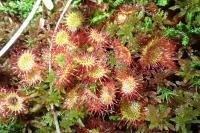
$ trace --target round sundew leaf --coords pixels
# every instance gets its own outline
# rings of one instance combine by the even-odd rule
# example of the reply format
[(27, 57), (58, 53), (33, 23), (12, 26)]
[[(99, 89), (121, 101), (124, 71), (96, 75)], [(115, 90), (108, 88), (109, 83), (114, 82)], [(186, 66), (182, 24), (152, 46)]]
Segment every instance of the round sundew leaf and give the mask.
[(35, 58), (33, 54), (29, 52), (26, 52), (22, 54), (19, 58), (17, 62), (17, 65), (21, 72), (22, 71), (26, 72), (32, 70), (35, 66), (36, 62), (35, 64)]
[(83, 18), (83, 14), (82, 16), (81, 12), (77, 11), (73, 11), (75, 12), (72, 12), (67, 15), (66, 22), (67, 27), (72, 31), (75, 31), (82, 26)]
[(62, 30), (58, 31), (55, 35), (55, 41), (56, 45), (61, 46), (63, 46), (69, 43), (69, 37), (68, 32), (64, 31), (65, 30)]
[(13, 92), (9, 93), (5, 98), (5, 102), (4, 107), (5, 108), (7, 112), (4, 113), (6, 113), (10, 112), (11, 113), (17, 114), (20, 113), (25, 110), (24, 99), (24, 98), (19, 96), (17, 93)]
[(65, 56), (61, 54), (59, 54), (58, 56), (57, 54), (57, 59), (58, 65), (62, 67), (65, 63)]
[(141, 106), (139, 102), (136, 102), (128, 103), (125, 102), (121, 104), (120, 109), (122, 117), (122, 119), (123, 119), (131, 123), (133, 123), (137, 121), (139, 118), (140, 120), (141, 114), (142, 116), (141, 111)]

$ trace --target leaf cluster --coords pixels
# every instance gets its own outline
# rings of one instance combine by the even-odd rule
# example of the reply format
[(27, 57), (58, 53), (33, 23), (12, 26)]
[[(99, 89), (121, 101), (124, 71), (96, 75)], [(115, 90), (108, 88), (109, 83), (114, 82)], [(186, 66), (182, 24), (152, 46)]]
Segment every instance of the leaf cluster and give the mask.
[(177, 131), (181, 131), (182, 133), (186, 133), (191, 132), (190, 130), (192, 122), (193, 123), (200, 123), (200, 120), (198, 118), (200, 115), (200, 111), (199, 109), (195, 109), (192, 107), (188, 105), (184, 105), (180, 106), (180, 107), (176, 109), (176, 116), (170, 120), (176, 123), (176, 129)]
[(11, 118), (10, 121), (9, 119), (7, 123), (0, 123), (0, 132), (3, 133), (7, 133), (18, 132), (22, 132), (23, 128), (23, 126), (18, 123), (17, 122), (15, 118)]
[(173, 125), (169, 122), (170, 114), (171, 109), (168, 107), (164, 105), (155, 106), (151, 105), (148, 108), (147, 122), (148, 120), (150, 123), (149, 128), (152, 129), (158, 129), (162, 131), (163, 130), (167, 130), (172, 129), (170, 130), (175, 130)]
[(173, 38), (177, 37), (181, 39), (181, 42), (184, 47), (187, 47), (188, 46), (190, 42), (190, 38), (193, 36), (191, 35), (200, 34), (200, 30), (199, 26), (198, 28), (191, 27), (193, 26), (185, 25), (184, 23), (180, 22), (181, 23), (178, 23), (176, 28), (166, 28), (166, 30), (164, 32), (165, 35), (169, 37)]
[(68, 111), (64, 111), (63, 113), (61, 113), (60, 117), (62, 118), (60, 122), (60, 126), (63, 128), (63, 132), (70, 133), (68, 132), (73, 132), (73, 131), (72, 127), (77, 124), (78, 125), (82, 127), (84, 127), (83, 121), (82, 120), (86, 115), (86, 113), (84, 112), (72, 110)]
[(25, 18), (27, 17), (32, 8), (35, 1), (33, 0), (7, 0), (3, 6), (0, 6), (0, 11), (12, 14), (20, 15), (19, 16), (24, 19)]
[(159, 96), (158, 96), (164, 103), (166, 100), (167, 104), (170, 100), (172, 98), (176, 95), (174, 91), (169, 88), (165, 87), (160, 87), (159, 86), (158, 91)]
[(179, 0), (175, 0), (175, 5), (171, 6), (170, 9), (176, 11), (174, 10), (179, 10), (179, 11), (176, 16), (177, 18), (184, 17), (186, 22), (190, 25), (196, 26), (200, 26), (199, 23), (199, 18), (198, 20), (200, 11), (199, 5), (200, 7), (200, 1), (198, 0), (189, 0), (183, 1)]

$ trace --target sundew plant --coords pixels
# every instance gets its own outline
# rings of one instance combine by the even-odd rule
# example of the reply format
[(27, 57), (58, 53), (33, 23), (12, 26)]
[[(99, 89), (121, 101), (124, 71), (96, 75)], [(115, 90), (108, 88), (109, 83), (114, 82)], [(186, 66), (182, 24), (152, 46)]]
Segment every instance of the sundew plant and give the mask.
[[(54, 132), (59, 133), (160, 133), (196, 133), (200, 131), (200, 40), (200, 0), (188, 0), (184, 1), (178, 0), (73, 0), (67, 9), (70, 0), (63, 0), (53, 1), (52, 10), (48, 10), (45, 0), (40, 5), (28, 26), (8, 50), (0, 59), (0, 133), (50, 133)], [(3, 48), (27, 17), (34, 6), (35, 1), (31, 0), (2, 0), (0, 4), (0, 48)]]

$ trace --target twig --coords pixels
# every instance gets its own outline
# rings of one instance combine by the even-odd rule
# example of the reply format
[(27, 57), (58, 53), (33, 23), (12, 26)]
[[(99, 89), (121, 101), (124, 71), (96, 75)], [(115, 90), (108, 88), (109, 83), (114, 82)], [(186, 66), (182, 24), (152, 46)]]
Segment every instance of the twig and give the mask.
[(61, 132), (58, 121), (57, 114), (54, 110), (54, 107), (55, 106), (51, 105), (51, 109), (53, 114), (55, 126), (56, 126), (56, 133), (61, 133)]
[[(54, 121), (56, 129), (56, 133), (61, 133), (60, 129), (57, 115), (54, 109), (54, 105), (52, 104), (50, 105), (51, 109), (52, 113), (53, 113)], [(50, 45), (50, 49), (49, 64), (49, 74), (51, 72), (52, 68), (52, 52), (51, 51), (52, 47), (52, 43), (49, 39), (48, 41)], [(49, 88), (50, 88), (50, 92), (54, 91), (53, 90), (53, 84), (50, 83)]]
[[(68, 0), (68, 1), (64, 8), (62, 13), (61, 14), (59, 19), (54, 30), (55, 32), (57, 30), (61, 21), (64, 16), (64, 15), (69, 7), (72, 1), (73, 0)], [(51, 109), (53, 113), (55, 125), (56, 127), (56, 131), (57, 133), (61, 133), (58, 121), (57, 115), (54, 109), (54, 107), (52, 103), (51, 105)], [(52, 68), (52, 49), (53, 43), (49, 40), (48, 40), (50, 44), (50, 49), (49, 64), (49, 72), (51, 72)], [(52, 91), (53, 87), (51, 83), (50, 86), (50, 91)]]
[(34, 93), (30, 95), (25, 97), (24, 98), (25, 101), (36, 97), (38, 96), (38, 93)]
[(17, 31), (8, 42), (0, 51), (0, 57), (3, 56), (14, 43), (22, 33), (24, 30), (28, 25), (30, 21), (31, 21), (37, 10), (38, 9), (41, 2), (41, 0), (37, 0), (34, 5), (32, 10), (29, 15), (18, 30)]
[(64, 9), (63, 10), (62, 14), (61, 14), (59, 19), (57, 23), (54, 31), (57, 30), (58, 27), (61, 21), (64, 16), (64, 15), (68, 9), (70, 5), (72, 2), (72, 0), (68, 0), (68, 1)]

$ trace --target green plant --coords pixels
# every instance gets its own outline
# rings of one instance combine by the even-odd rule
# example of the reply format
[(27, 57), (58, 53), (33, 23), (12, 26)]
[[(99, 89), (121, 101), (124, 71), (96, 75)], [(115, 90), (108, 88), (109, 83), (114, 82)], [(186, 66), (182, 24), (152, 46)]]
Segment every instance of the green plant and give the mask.
[(141, 29), (140, 27), (141, 31), (146, 32), (151, 31), (153, 28), (153, 23), (151, 18), (149, 17), (145, 17), (144, 20), (143, 24), (141, 24)]
[(119, 116), (115, 115), (110, 115), (109, 118), (109, 120), (114, 121), (121, 121), (123, 119)]
[[(199, 13), (200, 13), (200, 7), (199, 9), (200, 1), (198, 0), (187, 0), (183, 2), (184, 1), (179, 0), (175, 0), (175, 5), (169, 8), (172, 10), (176, 10), (178, 9), (181, 11), (175, 16), (180, 17), (184, 16), (187, 23), (190, 25), (193, 23), (191, 22), (197, 20), (198, 22), (197, 18), (199, 17), (197, 17)], [(197, 16), (196, 15), (197, 13)]]
[(28, 39), (26, 42), (26, 44), (30, 47), (34, 46), (36, 44), (36, 40), (34, 39)]
[(124, 0), (116, 0), (113, 2), (113, 6), (117, 7), (118, 6), (124, 3), (126, 1)]
[(198, 28), (194, 28), (188, 25), (183, 24), (181, 21), (177, 26), (177, 29), (173, 28), (167, 28), (164, 32), (165, 35), (169, 37), (174, 38), (176, 37), (181, 38), (181, 42), (184, 47), (187, 47), (189, 45), (190, 41), (190, 37), (195, 34), (199, 34), (200, 33), (200, 29)]
[(159, 9), (156, 13), (155, 15), (154, 13), (152, 17), (153, 23), (155, 26), (158, 26), (163, 29), (164, 27), (165, 29), (165, 25), (170, 25), (171, 23), (170, 19), (169, 21), (168, 18), (168, 13), (163, 10), (161, 10)]
[(22, 132), (23, 128), (23, 126), (16, 122), (18, 121), (14, 118), (11, 119), (7, 122), (9, 123), (0, 123), (0, 132), (3, 133), (7, 133), (18, 132)]
[(154, 0), (132, 0), (131, 2), (135, 4), (145, 5), (151, 2), (154, 2)]
[(34, 2), (34, 0), (15, 0), (13, 1), (9, 0), (5, 2), (5, 5), (0, 7), (0, 11), (3, 11), (4, 12), (18, 15), (19, 14), (23, 19), (27, 17), (33, 6)]
[(60, 117), (62, 118), (60, 122), (60, 126), (63, 128), (64, 132), (72, 132), (73, 130), (71, 127), (77, 124), (82, 127), (84, 127), (84, 125), (82, 119), (87, 115), (83, 112), (77, 111), (72, 110), (68, 112), (66, 111), (63, 112)]
[(50, 112), (49, 112), (45, 114), (40, 118), (42, 119), (41, 122), (43, 126), (50, 126), (50, 127), (54, 125), (54, 123), (53, 114)]
[(168, 107), (164, 105), (155, 106), (151, 105), (148, 108), (149, 112), (148, 110), (147, 118), (146, 118), (150, 123), (149, 128), (152, 129), (158, 129), (162, 131), (165, 130), (170, 130), (168, 129), (175, 130), (173, 125), (169, 122), (169, 118), (171, 117), (170, 114), (171, 109)]
[(194, 77), (192, 84), (194, 87), (199, 88), (200, 86), (200, 76), (195, 76), (197, 77)]
[(62, 97), (59, 91), (54, 89), (49, 95), (47, 101), (46, 99), (47, 105), (51, 105), (52, 104), (56, 106), (57, 107), (59, 107), (61, 103)]
[(79, 7), (82, 1), (83, 0), (74, 0), (72, 4), (72, 7), (77, 8)]
[(170, 120), (176, 123), (176, 131), (181, 131), (182, 133), (186, 133), (190, 132), (191, 124), (194, 123), (200, 123), (200, 120), (198, 120), (198, 116), (200, 116), (199, 110), (187, 105), (184, 105), (180, 106), (180, 107), (176, 109), (176, 116)]
[(169, 0), (158, 0), (157, 3), (158, 6), (166, 6), (168, 4)]
[(193, 59), (191, 60), (180, 60), (181, 65), (180, 70), (180, 71), (175, 74), (184, 78), (183, 82), (184, 81), (186, 83), (190, 83), (194, 86), (198, 87), (199, 79), (198, 77), (200, 76), (200, 72), (198, 68), (199, 68), (199, 59), (194, 56), (190, 57)]
[(166, 87), (159, 87), (158, 91), (159, 97), (161, 100), (165, 102), (166, 100), (167, 104), (170, 100), (172, 98), (176, 95), (174, 91)]
[(115, 36), (117, 31), (118, 31), (118, 29), (119, 25), (116, 23), (110, 23), (110, 25), (109, 23), (106, 29), (106, 30), (109, 34), (111, 36)]
[[(200, 15), (199, 0), (189, 0), (185, 1), (179, 0), (139, 0), (74, 0), (69, 11), (56, 30), (54, 30), (60, 14), (67, 1), (54, 1), (54, 10), (42, 10), (43, 15), (41, 19), (36, 19), (32, 22), (30, 27), (20, 37), (15, 46), (8, 52), (6, 56), (0, 59), (0, 132), (4, 133), (17, 132), (37, 132), (42, 133), (61, 132), (65, 133), (80, 132), (135, 132), (139, 133), (170, 132), (194, 132), (195, 129), (199, 130), (200, 119), (200, 109), (199, 105), (200, 97), (199, 89), (200, 85), (200, 58), (199, 45), (200, 23), (199, 19)], [(30, 3), (35, 1), (19, 0), (2, 0), (0, 10), (4, 12), (0, 17), (3, 21), (0, 24), (2, 36), (0, 38), (1, 45), (5, 43), (4, 35), (8, 33), (15, 26), (17, 27), (26, 16), (32, 7)]]
[(96, 24), (101, 22), (105, 20), (106, 19), (107, 19), (113, 14), (114, 10), (109, 12), (104, 12), (96, 11), (96, 12), (92, 18), (90, 18), (90, 24)]
[(136, 26), (138, 23), (140, 19), (139, 16), (139, 14), (134, 14), (130, 16), (127, 20), (124, 25), (120, 25), (119, 28), (118, 32), (117, 30), (117, 35), (120, 37), (121, 41), (123, 44), (128, 43), (132, 43), (134, 39), (134, 35), (137, 27)]

